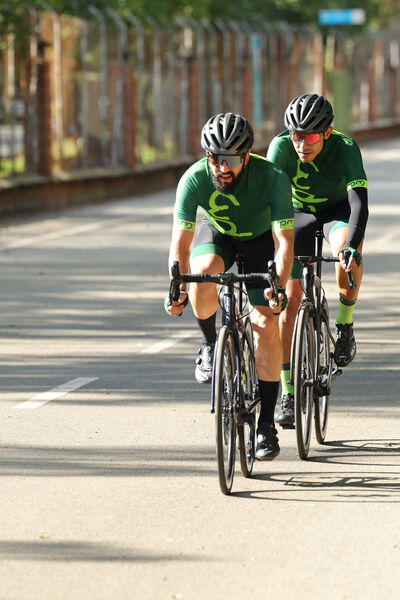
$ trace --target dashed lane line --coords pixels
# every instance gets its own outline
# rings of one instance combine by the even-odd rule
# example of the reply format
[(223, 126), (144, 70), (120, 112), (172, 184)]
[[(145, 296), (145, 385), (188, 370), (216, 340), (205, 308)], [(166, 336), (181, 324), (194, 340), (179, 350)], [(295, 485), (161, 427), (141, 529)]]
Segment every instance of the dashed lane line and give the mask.
[(97, 377), (81, 377), (69, 381), (46, 392), (40, 394), (29, 400), (23, 402), (13, 407), (15, 409), (34, 409), (43, 405), (52, 400), (56, 399), (84, 386), (93, 381), (100, 379)]
[(198, 335), (198, 331), (194, 330), (183, 330), (170, 335), (168, 339), (155, 343), (142, 350), (141, 353), (148, 354), (156, 354), (161, 352), (164, 350), (173, 346), (187, 338), (192, 337)]
[[(28, 237), (11, 241), (0, 242), (0, 251), (7, 251), (22, 248), (40, 243), (56, 240), (66, 237), (80, 235), (101, 229), (132, 222), (136, 225), (140, 223), (137, 216), (130, 217), (125, 215), (119, 217), (105, 218), (100, 221), (93, 221), (70, 227), (63, 228), (59, 230), (35, 235)], [(158, 213), (162, 215), (170, 213), (170, 207), (166, 210), (159, 210)]]
[[(88, 378), (82, 377), (81, 378), (77, 378), (55, 387), (48, 391), (40, 394), (31, 399), (14, 406), (13, 409), (35, 409), (51, 401), (63, 396), (84, 386), (93, 381), (100, 379), (97, 377), (92, 377)], [(185, 330), (171, 334), (167, 340), (160, 341), (153, 344), (142, 350), (142, 353), (147, 354), (156, 354), (177, 344), (187, 338), (194, 336), (199, 333), (195, 330)]]
[(94, 222), (81, 225), (59, 231), (42, 234), (38, 234), (38, 235), (0, 244), (0, 250), (7, 250), (18, 249), (24, 247), (65, 237), (91, 232), (104, 227), (104, 221), (99, 222)]

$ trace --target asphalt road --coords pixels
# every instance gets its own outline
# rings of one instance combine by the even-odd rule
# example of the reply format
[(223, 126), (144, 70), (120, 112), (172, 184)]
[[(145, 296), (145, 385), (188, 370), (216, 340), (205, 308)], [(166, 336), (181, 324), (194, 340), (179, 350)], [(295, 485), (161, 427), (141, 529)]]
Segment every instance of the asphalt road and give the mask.
[[(313, 440), (308, 462), (298, 460), (293, 431), (280, 431), (281, 454), (272, 464), (256, 463), (252, 479), (243, 479), (238, 468), (231, 497), (220, 494), (216, 473), (213, 418), (209, 411), (209, 388), (194, 383), (193, 371), (199, 338), (190, 310), (182, 319), (168, 319), (161, 306), (168, 282), (166, 265), (171, 227), (173, 192), (28, 217), (3, 219), (0, 231), (2, 385), (0, 392), (0, 600), (131, 600), (204, 600), (269, 598), (345, 600), (398, 600), (400, 579), (400, 438), (399, 369), (400, 139), (366, 145), (363, 150), (370, 185), (371, 213), (365, 247), (365, 276), (355, 318), (358, 353), (355, 361), (335, 383), (326, 445), (320, 446)], [(333, 321), (337, 297), (329, 272), (325, 278)]]

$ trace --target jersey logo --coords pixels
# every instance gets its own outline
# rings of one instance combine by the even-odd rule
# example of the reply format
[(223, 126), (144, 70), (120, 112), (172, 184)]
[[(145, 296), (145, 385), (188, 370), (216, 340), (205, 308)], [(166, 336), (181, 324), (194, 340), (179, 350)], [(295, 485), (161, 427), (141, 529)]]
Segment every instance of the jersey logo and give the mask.
[[(315, 213), (316, 211), (314, 204), (327, 202), (328, 197), (318, 198), (306, 190), (311, 190), (310, 186), (299, 184), (300, 179), (308, 180), (309, 174), (301, 170), (302, 164), (301, 159), (297, 159), (297, 171), (292, 180), (293, 183), (292, 188), (292, 203), (295, 208), (303, 209), (304, 208), (309, 211)], [(317, 167), (312, 161), (310, 165), (314, 168), (316, 172), (320, 172)]]
[(194, 232), (195, 230), (195, 222), (193, 222), (181, 219), (177, 219), (176, 222), (176, 223), (181, 230), (185, 230)]
[(293, 218), (289, 218), (287, 219), (283, 219), (277, 220), (272, 222), (273, 229), (274, 231), (287, 230), (292, 230), (294, 225), (294, 220)]
[(368, 184), (367, 180), (363, 179), (357, 179), (359, 180), (354, 180), (348, 183), (347, 186), (347, 190), (357, 187), (368, 188)]
[[(215, 227), (222, 233), (237, 237), (248, 237), (254, 234), (251, 232), (239, 233), (236, 224), (231, 221), (229, 215), (220, 214), (221, 212), (229, 210), (229, 204), (225, 203), (228, 199), (234, 206), (241, 206), (237, 199), (233, 194), (223, 195), (217, 189), (209, 199), (209, 208), (207, 211)], [(217, 199), (222, 199), (223, 204), (218, 204)]]

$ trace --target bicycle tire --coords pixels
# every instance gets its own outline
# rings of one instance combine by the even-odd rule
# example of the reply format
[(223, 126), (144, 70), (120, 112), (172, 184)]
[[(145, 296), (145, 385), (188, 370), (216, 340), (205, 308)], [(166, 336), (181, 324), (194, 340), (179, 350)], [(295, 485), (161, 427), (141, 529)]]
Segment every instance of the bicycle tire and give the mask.
[[(320, 337), (319, 344), (316, 344), (316, 352), (319, 352), (319, 362), (320, 366), (319, 378), (323, 379), (324, 377), (328, 378), (330, 366), (330, 346), (329, 323), (327, 313), (323, 310), (321, 314), (320, 333)], [(319, 444), (323, 444), (325, 440), (327, 431), (329, 408), (329, 393), (322, 396), (318, 396), (314, 398), (314, 409), (315, 431), (316, 439)]]
[(236, 391), (236, 370), (234, 350), (235, 346), (233, 337), (228, 327), (224, 326), (220, 331), (217, 339), (213, 381), (213, 391), (215, 406), (216, 440), (216, 448), (219, 482), (222, 494), (229, 494), (232, 488), (235, 466), (236, 442), (235, 403)]
[(297, 446), (299, 456), (303, 461), (307, 458), (309, 450), (312, 429), (313, 401), (313, 389), (312, 382), (314, 378), (314, 336), (315, 336), (312, 312), (308, 306), (300, 307), (296, 324), (294, 358), (294, 364), (293, 368), (294, 376), (294, 391), (295, 423)]
[[(241, 353), (241, 407), (245, 409), (253, 402), (257, 394), (257, 378), (255, 366), (255, 355), (253, 331), (250, 319), (248, 317), (244, 323)], [(244, 423), (237, 426), (240, 463), (242, 475), (247, 478), (251, 476), (254, 463), (255, 451), (256, 408), (250, 413), (246, 413), (244, 418), (248, 419)]]

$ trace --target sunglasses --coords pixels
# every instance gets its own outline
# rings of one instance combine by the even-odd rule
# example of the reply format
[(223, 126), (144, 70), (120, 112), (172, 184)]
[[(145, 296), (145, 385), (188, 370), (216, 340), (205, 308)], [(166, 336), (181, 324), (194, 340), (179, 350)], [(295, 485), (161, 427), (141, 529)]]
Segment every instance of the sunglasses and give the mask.
[(321, 136), (323, 136), (323, 133), (310, 133), (306, 134), (297, 132), (292, 132), (291, 131), (290, 136), (293, 142), (297, 144), (302, 144), (300, 143), (304, 142), (308, 145), (313, 145), (321, 141)]
[(234, 168), (240, 165), (244, 159), (244, 155), (237, 155), (217, 154), (213, 154), (211, 153), (207, 155), (209, 159), (214, 166), (220, 166), (225, 161), (229, 168)]

